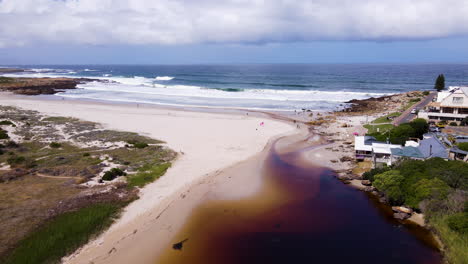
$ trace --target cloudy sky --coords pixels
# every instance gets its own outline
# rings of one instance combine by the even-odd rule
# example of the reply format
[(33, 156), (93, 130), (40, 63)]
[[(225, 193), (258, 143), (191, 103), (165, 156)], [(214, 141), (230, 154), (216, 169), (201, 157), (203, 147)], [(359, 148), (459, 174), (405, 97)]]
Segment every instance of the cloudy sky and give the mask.
[(71, 64), (76, 63), (177, 63), (308, 62), (312, 63), (331, 62), (468, 62), (468, 1), (462, 0), (265, 0), (37, 0), (0, 0), (0, 64), (57, 63)]

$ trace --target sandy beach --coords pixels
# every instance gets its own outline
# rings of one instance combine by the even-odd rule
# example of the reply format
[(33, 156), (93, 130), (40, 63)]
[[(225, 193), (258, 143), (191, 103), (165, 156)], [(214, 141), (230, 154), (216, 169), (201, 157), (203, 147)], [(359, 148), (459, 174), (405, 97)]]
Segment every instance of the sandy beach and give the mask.
[[(21, 96), (2, 93), (0, 97), (0, 104), (14, 106), (37, 111), (48, 115), (67, 116), (100, 123), (106, 128), (140, 133), (167, 142), (168, 147), (180, 153), (175, 163), (162, 178), (142, 189), (139, 199), (128, 206), (120, 219), (105, 233), (67, 259), (67, 263), (128, 263), (136, 258), (143, 263), (154, 258), (156, 248), (162, 249), (169, 241), (172, 234), (184, 223), (184, 219), (206, 194), (214, 195), (210, 190), (210, 179), (220, 174), (224, 169), (249, 158), (262, 151), (269, 140), (274, 137), (295, 131), (296, 127), (287, 123), (249, 115), (200, 112), (192, 112), (159, 108), (146, 105), (123, 105), (71, 100), (46, 100), (42, 98)], [(236, 196), (252, 194), (260, 187), (260, 179), (254, 179), (234, 193)], [(189, 199), (177, 203), (177, 208), (170, 209), (177, 214), (164, 217), (165, 212), (169, 210), (174, 200), (187, 197), (187, 192), (192, 192)], [(226, 180), (237, 173), (232, 171), (222, 174)], [(141, 252), (153, 252), (146, 260)], [(145, 240), (152, 243), (139, 243)], [(197, 185), (204, 188), (192, 188)], [(227, 192), (223, 192), (230, 198)]]

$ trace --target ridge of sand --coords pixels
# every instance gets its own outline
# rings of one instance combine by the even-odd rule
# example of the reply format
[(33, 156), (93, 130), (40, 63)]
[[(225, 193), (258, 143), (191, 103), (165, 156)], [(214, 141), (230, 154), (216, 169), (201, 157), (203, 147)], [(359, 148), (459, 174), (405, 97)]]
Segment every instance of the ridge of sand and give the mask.
[[(0, 93), (0, 104), (13, 106), (31, 110), (35, 110), (47, 115), (58, 116), (68, 116), (90, 121), (101, 123), (105, 128), (135, 132), (165, 141), (170, 148), (180, 153), (178, 158), (164, 176), (141, 190), (140, 199), (134, 202), (127, 207), (121, 218), (97, 239), (85, 246), (74, 255), (66, 260), (71, 263), (98, 263), (107, 262), (105, 256), (117, 250), (118, 244), (128, 237), (146, 228), (168, 208), (175, 196), (181, 195), (185, 192), (190, 191), (190, 184), (205, 184), (208, 176), (219, 174), (222, 169), (246, 159), (261, 151), (265, 146), (270, 138), (278, 135), (292, 132), (296, 128), (291, 124), (250, 115), (234, 114), (224, 114), (205, 112), (193, 112), (155, 107), (146, 105), (114, 104), (73, 100), (51, 100), (46, 98), (21, 96), (4, 93)], [(260, 185), (259, 181), (250, 183), (243, 189), (246, 195), (255, 191)], [(190, 201), (183, 210), (190, 210), (196, 201)], [(264, 125), (259, 124), (264, 121)]]

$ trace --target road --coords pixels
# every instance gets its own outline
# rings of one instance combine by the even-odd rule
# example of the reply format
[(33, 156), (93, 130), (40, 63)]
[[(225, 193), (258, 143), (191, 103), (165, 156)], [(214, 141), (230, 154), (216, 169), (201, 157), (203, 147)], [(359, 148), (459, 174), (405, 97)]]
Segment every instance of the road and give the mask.
[(435, 92), (432, 92), (419, 102), (415, 104), (402, 113), (401, 115), (393, 120), (392, 124), (396, 126), (401, 124), (403, 123), (407, 123), (409, 122), (417, 116), (416, 114), (410, 114), (413, 109), (419, 110), (423, 108), (432, 101), (435, 96), (436, 96), (437, 92), (433, 91)]

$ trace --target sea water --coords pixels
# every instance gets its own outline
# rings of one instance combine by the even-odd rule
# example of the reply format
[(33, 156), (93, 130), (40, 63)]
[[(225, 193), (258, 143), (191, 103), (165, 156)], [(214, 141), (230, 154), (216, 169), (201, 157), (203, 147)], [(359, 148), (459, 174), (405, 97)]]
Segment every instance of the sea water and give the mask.
[(245, 65), (31, 65), (13, 66), (29, 70), (23, 73), (10, 74), (6, 76), (53, 77), (81, 77), (97, 79), (95, 81), (78, 85), (78, 89), (65, 91), (56, 95), (62, 97), (105, 100), (121, 102), (184, 106), (198, 106), (279, 110), (293, 111), (302, 109), (319, 110), (334, 110), (344, 106), (344, 102), (354, 99), (361, 99), (415, 90), (433, 90), (434, 81), (438, 74), (445, 74), (447, 85), (468, 85), (468, 64), (305, 64), (247, 64)]

